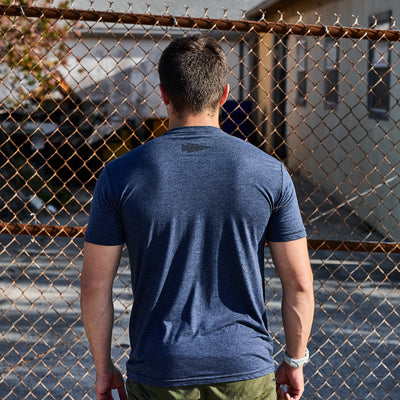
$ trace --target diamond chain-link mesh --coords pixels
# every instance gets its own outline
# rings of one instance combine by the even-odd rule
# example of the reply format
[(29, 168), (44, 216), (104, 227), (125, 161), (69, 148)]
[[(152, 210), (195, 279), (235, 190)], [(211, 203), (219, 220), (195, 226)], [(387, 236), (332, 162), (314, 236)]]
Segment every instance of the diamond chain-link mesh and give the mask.
[[(157, 62), (162, 51), (175, 36), (204, 32), (217, 38), (228, 56), (231, 96), (221, 112), (221, 127), (227, 132), (248, 141), (285, 162), (294, 180), (309, 239), (310, 255), (315, 278), (316, 316), (310, 344), (311, 362), (305, 367), (306, 383), (305, 399), (399, 399), (400, 357), (399, 253), (400, 221), (399, 148), (400, 100), (399, 29), (383, 20), (368, 27), (295, 23), (259, 21), (183, 17), (164, 15), (121, 13), (65, 8), (45, 8), (13, 5), (0, 7), (0, 235), (1, 330), (0, 345), (0, 397), (5, 400), (42, 399), (92, 399), (95, 373), (80, 317), (79, 286), (84, 228), (87, 222), (91, 196), (97, 176), (107, 162), (168, 130), (167, 115), (158, 90)], [(127, 329), (132, 299), (128, 261), (125, 253), (115, 285), (115, 317), (113, 357), (123, 370), (129, 348)], [(270, 328), (276, 341), (276, 362), (281, 362), (284, 338), (280, 316), (280, 284), (266, 248), (266, 286)]]

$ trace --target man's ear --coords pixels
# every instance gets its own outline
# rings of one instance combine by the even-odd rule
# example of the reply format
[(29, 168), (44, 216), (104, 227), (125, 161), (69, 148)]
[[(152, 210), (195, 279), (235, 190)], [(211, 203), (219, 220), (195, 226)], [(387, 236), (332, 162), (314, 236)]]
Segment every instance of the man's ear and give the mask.
[(162, 99), (164, 104), (167, 105), (171, 102), (170, 101), (164, 86), (161, 83), (159, 86), (161, 94)]
[(230, 88), (229, 84), (226, 84), (224, 88), (223, 94), (221, 98), (220, 105), (221, 106), (225, 103), (229, 95), (229, 92)]

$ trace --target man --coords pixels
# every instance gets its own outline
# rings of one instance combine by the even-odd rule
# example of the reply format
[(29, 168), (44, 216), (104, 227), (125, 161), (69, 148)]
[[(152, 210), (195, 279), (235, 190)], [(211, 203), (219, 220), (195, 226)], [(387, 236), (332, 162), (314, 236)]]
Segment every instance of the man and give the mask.
[[(229, 95), (226, 80), (228, 70), (224, 53), (215, 40), (205, 36), (191, 36), (174, 40), (162, 54), (159, 64), (161, 96), (168, 110), (170, 130), (162, 136), (143, 145), (107, 165), (99, 178), (93, 198), (90, 220), (86, 231), (82, 280), (82, 316), (94, 359), (96, 371), (96, 394), (98, 399), (112, 399), (111, 390), (118, 389), (120, 399), (127, 399), (122, 376), (113, 365), (110, 354), (113, 319), (112, 285), (120, 260), (122, 245), (126, 242), (132, 271), (133, 304), (130, 325), (131, 352), (127, 365), (127, 388), (129, 399), (144, 400), (195, 399), (277, 399), (299, 399), (304, 387), (302, 365), (306, 360), (306, 348), (313, 318), (313, 288), (304, 229), (291, 179), (281, 163), (250, 144), (222, 132), (218, 127), (219, 108)], [(286, 359), (277, 370), (275, 382), (272, 354), (272, 338), (268, 332), (264, 300), (264, 240), (269, 242), (272, 257), (283, 286), (282, 312), (286, 338)], [(280, 388), (287, 384), (287, 393)]]

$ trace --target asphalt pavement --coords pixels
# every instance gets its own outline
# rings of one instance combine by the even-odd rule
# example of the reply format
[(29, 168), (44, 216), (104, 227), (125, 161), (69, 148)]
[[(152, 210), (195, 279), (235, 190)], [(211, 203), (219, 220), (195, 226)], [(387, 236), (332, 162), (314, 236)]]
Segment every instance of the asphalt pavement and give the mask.
[[(93, 389), (95, 372), (80, 318), (79, 301), (79, 280), (82, 258), (82, 239), (36, 237), (0, 235), (0, 293), (1, 313), (0, 322), (0, 398), (5, 400), (62, 399), (94, 399)], [(315, 282), (316, 306), (315, 322), (309, 347), (312, 361), (305, 367), (307, 382), (304, 399), (355, 400), (400, 399), (400, 350), (399, 257), (383, 254), (312, 251), (310, 253)], [(306, 216), (314, 221), (306, 226), (310, 236), (361, 240), (365, 238), (379, 239), (379, 235), (359, 220), (344, 206), (332, 211), (336, 203), (318, 190), (303, 183), (297, 191)], [(130, 278), (127, 258), (125, 254), (115, 284), (115, 316), (113, 356), (120, 368), (124, 368), (129, 347), (127, 329), (132, 296), (129, 288)], [(265, 264), (269, 326), (276, 339), (276, 361), (280, 362), (283, 356), (281, 345), (284, 341), (280, 312), (280, 284), (266, 249)]]

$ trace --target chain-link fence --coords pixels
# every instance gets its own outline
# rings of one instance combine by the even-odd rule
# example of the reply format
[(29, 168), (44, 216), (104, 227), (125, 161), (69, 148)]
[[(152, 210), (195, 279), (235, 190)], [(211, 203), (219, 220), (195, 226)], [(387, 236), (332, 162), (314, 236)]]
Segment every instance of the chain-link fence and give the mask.
[[(400, 84), (399, 44), (400, 34), (393, 21), (373, 21), (369, 27), (313, 24), (258, 21), (199, 18), (180, 16), (88, 11), (0, 5), (0, 219), (0, 278), (1, 286), (0, 395), (2, 399), (92, 399), (95, 372), (80, 319), (79, 288), (83, 234), (96, 178), (106, 162), (163, 133), (168, 127), (167, 115), (159, 94), (156, 67), (161, 52), (174, 37), (191, 33), (206, 33), (217, 38), (225, 50), (231, 70), (229, 77), (231, 96), (221, 112), (221, 127), (227, 132), (247, 140), (285, 162), (294, 179), (308, 235), (317, 302), (314, 327), (309, 347), (312, 358), (305, 370), (307, 381), (305, 399), (399, 399), (400, 358), (399, 281), (400, 196), (399, 173)], [(125, 255), (115, 285), (115, 310), (117, 323), (114, 329), (113, 356), (123, 369), (129, 347), (127, 329), (131, 301), (129, 266)], [(271, 330), (276, 340), (276, 361), (282, 360), (283, 333), (280, 318), (280, 286), (266, 248), (267, 305)]]

